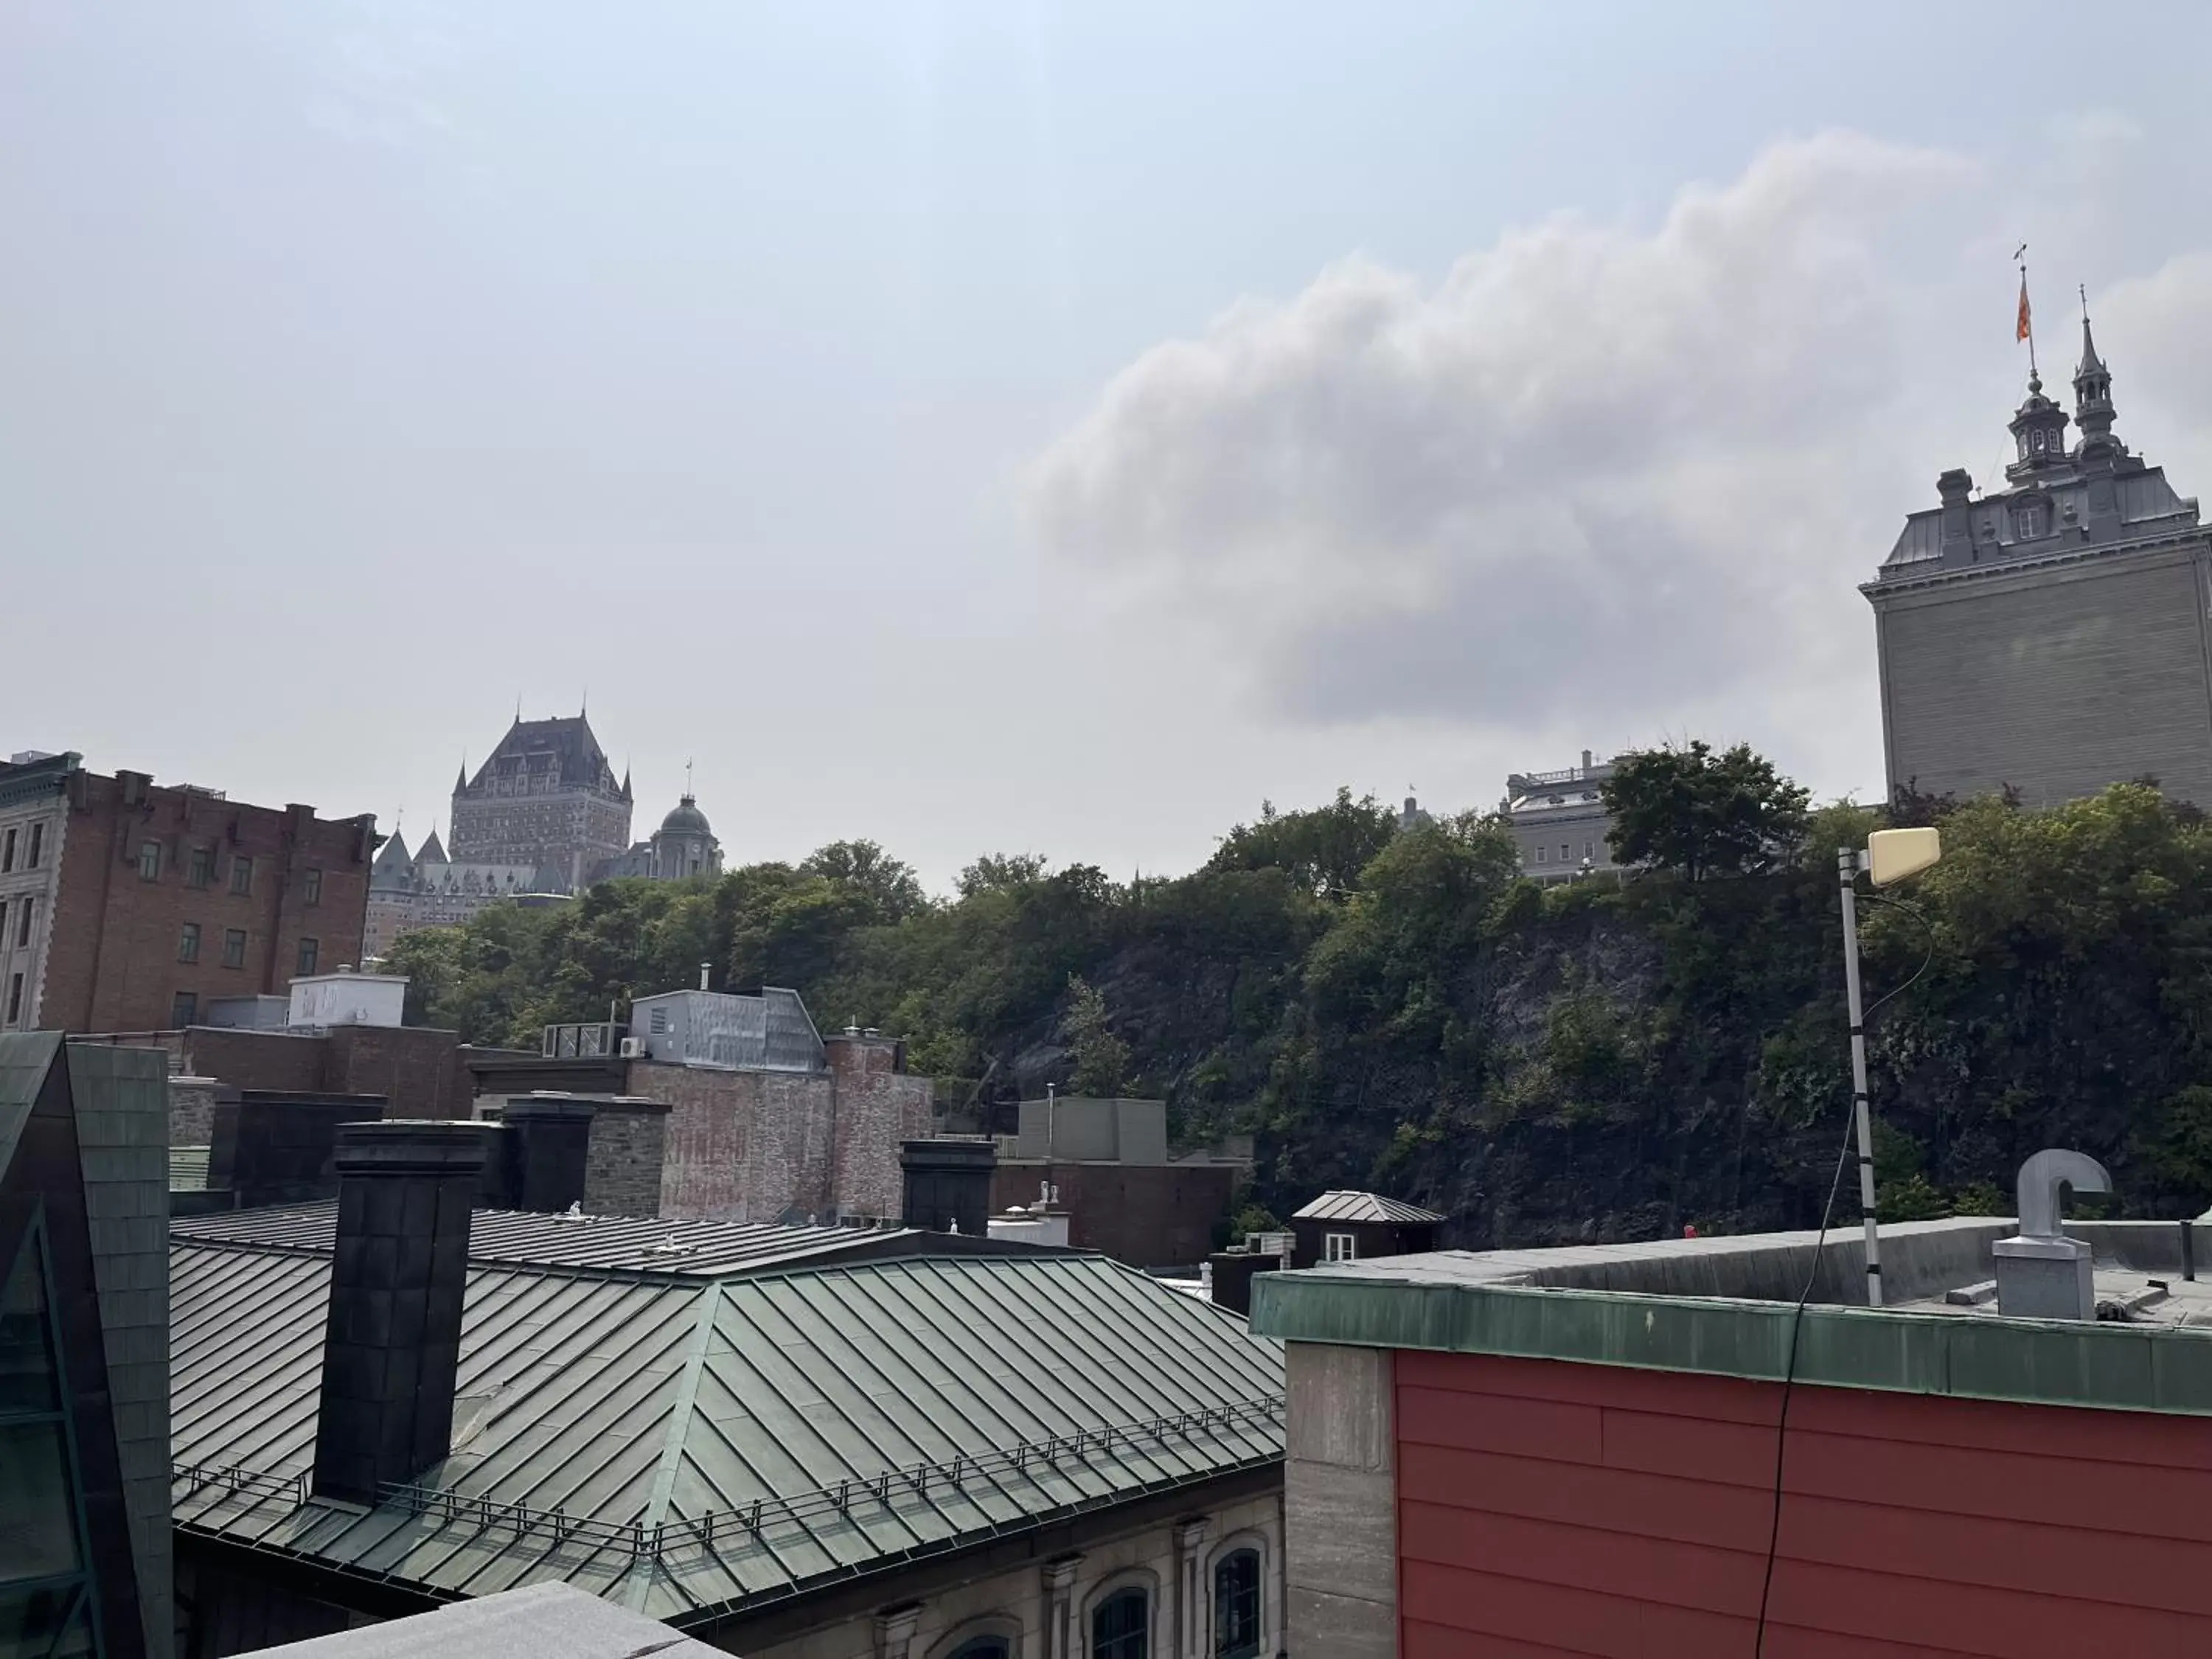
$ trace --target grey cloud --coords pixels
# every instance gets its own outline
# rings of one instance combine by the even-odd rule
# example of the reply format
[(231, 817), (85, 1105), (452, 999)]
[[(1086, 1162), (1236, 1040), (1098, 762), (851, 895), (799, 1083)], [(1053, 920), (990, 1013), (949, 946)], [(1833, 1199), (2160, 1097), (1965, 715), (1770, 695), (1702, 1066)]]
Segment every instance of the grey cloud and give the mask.
[(1911, 387), (1900, 240), (1926, 233), (1925, 210), (1975, 176), (1960, 157), (1836, 134), (1771, 149), (1732, 183), (1686, 191), (1650, 234), (1563, 216), (1463, 258), (1433, 287), (1363, 259), (1338, 264), (1285, 304), (1241, 301), (1196, 339), (1165, 343), (1136, 360), (1030, 471), (1026, 504), (1041, 541), (1148, 608), (1204, 627), (1277, 711), (1306, 720), (1421, 715), (1498, 727), (1619, 714), (1624, 696), (1680, 707), (1776, 668), (1831, 654), (1835, 598), (1881, 556), (1904, 502), (1869, 499), (1857, 480), (1909, 440), (1896, 414)]

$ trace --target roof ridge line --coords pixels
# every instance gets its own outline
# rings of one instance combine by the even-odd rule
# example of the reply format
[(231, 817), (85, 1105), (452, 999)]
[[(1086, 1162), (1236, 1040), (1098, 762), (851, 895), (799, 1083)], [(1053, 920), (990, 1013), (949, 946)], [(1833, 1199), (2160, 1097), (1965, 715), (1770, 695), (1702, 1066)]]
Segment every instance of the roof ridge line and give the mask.
[[(714, 1279), (707, 1282), (699, 1298), (694, 1332), (672, 1405), (659, 1463), (641, 1524), (647, 1528), (657, 1528), (665, 1521), (696, 1409), (701, 1379), (723, 1303), (725, 1280)], [(622, 1602), (632, 1612), (643, 1613), (658, 1567), (658, 1557), (641, 1557), (634, 1581), (625, 1590)]]

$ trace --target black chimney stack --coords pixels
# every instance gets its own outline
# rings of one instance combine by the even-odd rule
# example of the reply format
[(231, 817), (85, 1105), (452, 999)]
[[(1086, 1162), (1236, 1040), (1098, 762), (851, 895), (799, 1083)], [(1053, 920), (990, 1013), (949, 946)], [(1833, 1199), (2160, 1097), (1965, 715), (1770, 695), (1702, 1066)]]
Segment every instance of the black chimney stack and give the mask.
[(337, 1194), (338, 1182), (333, 1159), (340, 1125), (383, 1117), (387, 1102), (383, 1096), (248, 1090), (218, 1096), (212, 1112), (208, 1188), (229, 1192), (235, 1208), (326, 1200)]
[(483, 1185), (484, 1200), (490, 1207), (558, 1214), (583, 1201), (586, 1193), (587, 1161), (595, 1109), (592, 1101), (571, 1095), (543, 1092), (509, 1099), (501, 1109), (495, 1149), (488, 1159)]
[(901, 1161), (904, 1181), (902, 1224), (912, 1228), (987, 1237), (996, 1157), (994, 1144), (988, 1139), (938, 1138), (902, 1142)]
[(449, 1454), (471, 1211), (495, 1127), (484, 1122), (399, 1119), (343, 1126), (337, 1137), (338, 1208), (316, 1441), (313, 1490), (321, 1496), (374, 1506), (386, 1485), (411, 1481)]

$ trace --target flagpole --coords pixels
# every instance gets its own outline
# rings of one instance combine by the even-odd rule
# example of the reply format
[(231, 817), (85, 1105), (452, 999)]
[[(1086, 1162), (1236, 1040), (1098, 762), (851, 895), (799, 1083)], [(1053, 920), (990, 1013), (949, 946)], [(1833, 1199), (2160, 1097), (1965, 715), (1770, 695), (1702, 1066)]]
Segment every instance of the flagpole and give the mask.
[(2031, 352), (2031, 378), (2039, 382), (2039, 371), (2037, 363), (2033, 323), (2033, 313), (2027, 295), (2027, 269), (2024, 257), (2027, 245), (2024, 241), (2016, 252), (2015, 257), (2021, 273), (2021, 313)]

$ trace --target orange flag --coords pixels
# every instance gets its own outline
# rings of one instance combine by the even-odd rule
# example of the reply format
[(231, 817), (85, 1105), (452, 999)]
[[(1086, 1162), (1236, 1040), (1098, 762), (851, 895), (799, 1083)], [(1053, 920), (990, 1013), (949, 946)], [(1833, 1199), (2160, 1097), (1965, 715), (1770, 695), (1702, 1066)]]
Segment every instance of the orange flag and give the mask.
[(2016, 324), (2016, 343), (2028, 340), (2032, 335), (2031, 309), (2024, 272), (2021, 280)]

